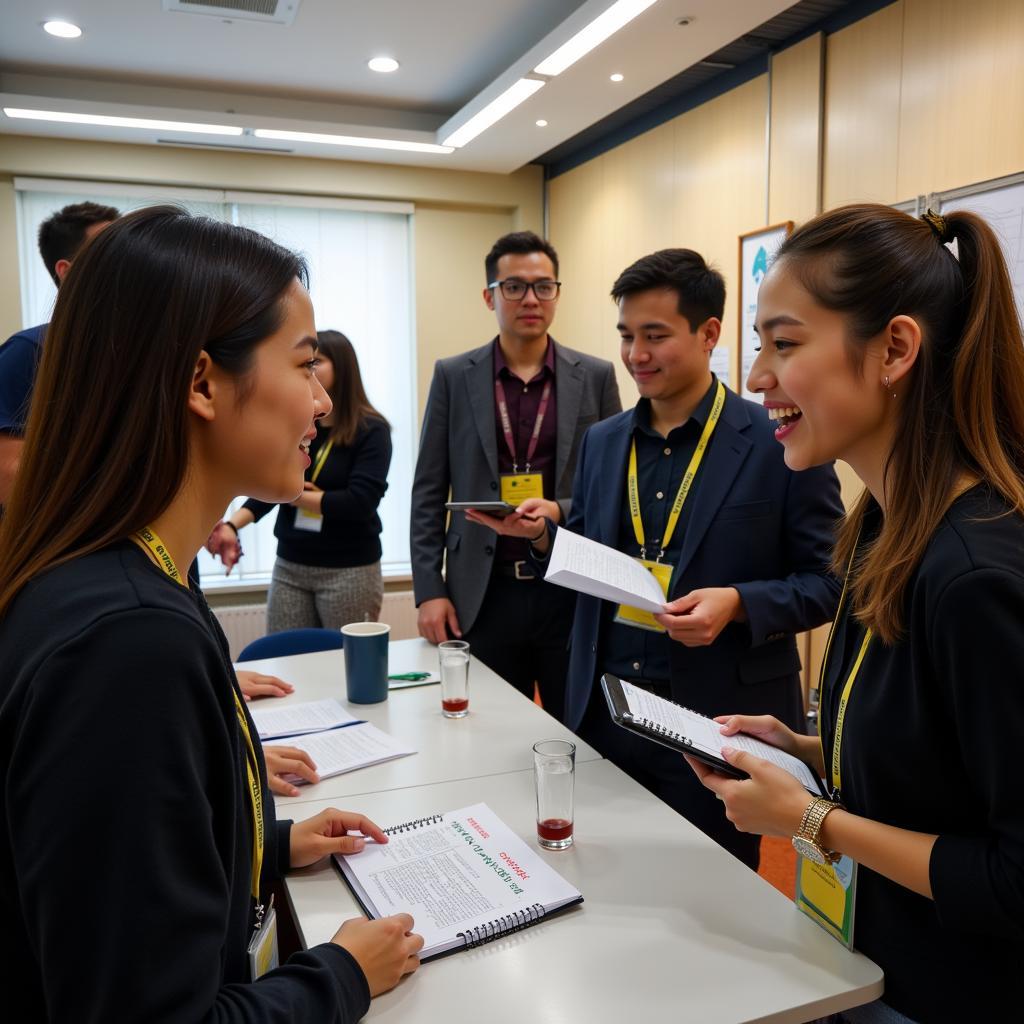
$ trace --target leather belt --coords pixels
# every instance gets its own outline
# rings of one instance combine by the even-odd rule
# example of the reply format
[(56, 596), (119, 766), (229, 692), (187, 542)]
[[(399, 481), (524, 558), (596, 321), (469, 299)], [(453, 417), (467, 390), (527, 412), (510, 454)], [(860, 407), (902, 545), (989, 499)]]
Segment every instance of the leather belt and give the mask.
[(493, 567), (493, 572), (500, 575), (522, 581), (534, 582), (539, 579), (529, 562), (525, 560), (520, 560), (513, 562), (496, 562)]

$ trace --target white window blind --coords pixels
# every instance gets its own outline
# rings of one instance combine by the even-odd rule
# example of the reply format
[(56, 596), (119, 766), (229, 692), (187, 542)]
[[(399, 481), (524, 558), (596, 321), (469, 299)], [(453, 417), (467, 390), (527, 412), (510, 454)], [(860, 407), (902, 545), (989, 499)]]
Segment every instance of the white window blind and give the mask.
[[(61, 206), (87, 200), (117, 207), (123, 212), (161, 202), (175, 202), (196, 213), (252, 228), (306, 257), (310, 271), (310, 289), (318, 329), (340, 330), (355, 346), (369, 399), (391, 423), (394, 453), (388, 480), (388, 490), (380, 508), (385, 575), (407, 573), (409, 505), (415, 446), (415, 348), (412, 299), (411, 204), (284, 195), (16, 178), (19, 256), (23, 326), (49, 321), (56, 292), (37, 250), (38, 225)], [(255, 583), (268, 581), (275, 555), (274, 512), (241, 533), (245, 557), (228, 579)], [(222, 565), (204, 551), (200, 556), (200, 570), (204, 587), (225, 579)]]

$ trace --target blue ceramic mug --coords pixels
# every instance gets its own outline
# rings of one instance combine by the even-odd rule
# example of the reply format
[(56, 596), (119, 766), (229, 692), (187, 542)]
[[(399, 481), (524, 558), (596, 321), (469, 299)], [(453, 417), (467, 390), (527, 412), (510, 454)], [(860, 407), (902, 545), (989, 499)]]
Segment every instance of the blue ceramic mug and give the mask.
[(388, 698), (388, 650), (390, 625), (373, 622), (359, 622), (343, 626), (341, 630), (344, 637), (344, 655), (348, 702), (359, 704), (378, 703)]

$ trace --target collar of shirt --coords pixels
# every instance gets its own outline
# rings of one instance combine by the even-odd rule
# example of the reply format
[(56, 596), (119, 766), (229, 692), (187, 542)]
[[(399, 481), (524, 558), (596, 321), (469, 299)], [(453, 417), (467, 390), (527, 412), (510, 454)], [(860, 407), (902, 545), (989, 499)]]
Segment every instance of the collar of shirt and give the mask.
[[(496, 337), (493, 342), (494, 350), (494, 370), (495, 378), (499, 380), (502, 376), (509, 377), (517, 377), (509, 367), (502, 351), (499, 339)], [(546, 352), (543, 366), (540, 372), (528, 381), (523, 383), (530, 383), (534, 380), (541, 379), (548, 374), (554, 374), (555, 368), (555, 355), (552, 340), (548, 335)]]
[[(676, 430), (687, 427), (691, 424), (695, 424), (698, 431), (703, 429), (708, 419), (713, 404), (718, 381), (713, 373), (712, 381), (708, 390), (701, 399), (688, 420), (676, 426), (669, 433), (669, 437)], [(642, 397), (634, 407), (632, 421), (633, 432), (640, 432), (652, 438), (660, 440), (662, 436), (651, 426), (651, 413), (650, 400)]]

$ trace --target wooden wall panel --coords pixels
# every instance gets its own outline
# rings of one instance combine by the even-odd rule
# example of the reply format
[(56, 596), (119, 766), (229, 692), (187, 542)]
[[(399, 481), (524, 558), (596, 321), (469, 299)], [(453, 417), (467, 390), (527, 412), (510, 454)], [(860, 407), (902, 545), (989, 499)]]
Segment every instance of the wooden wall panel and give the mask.
[(903, 38), (903, 83), (900, 112), (898, 197), (944, 190), (1024, 170), (1024, 4), (1017, 0), (972, 0), (968, 5), (958, 0), (903, 0), (905, 15)]
[(769, 202), (768, 223), (779, 223), (790, 220), (800, 223), (813, 217), (820, 210), (820, 162), (822, 142), (824, 35), (818, 33), (773, 56), (771, 71), (771, 112)]
[(912, 197), (898, 193), (898, 166), (904, 1), (899, 1), (828, 37), (826, 46), (825, 133), (823, 176), (823, 210), (859, 200), (892, 203)]

